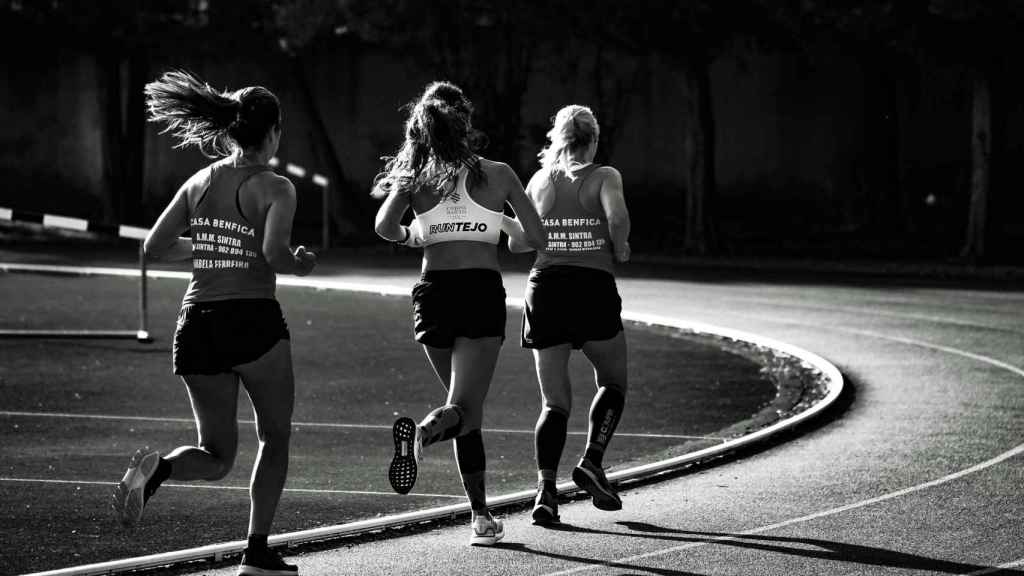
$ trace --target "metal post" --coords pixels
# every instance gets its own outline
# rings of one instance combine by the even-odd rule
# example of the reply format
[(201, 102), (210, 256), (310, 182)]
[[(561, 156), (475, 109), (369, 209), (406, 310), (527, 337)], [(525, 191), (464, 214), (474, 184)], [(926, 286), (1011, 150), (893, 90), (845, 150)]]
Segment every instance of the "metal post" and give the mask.
[(329, 193), (329, 184), (325, 182), (321, 187), (322, 193), (322, 221), (321, 240), (322, 250), (326, 250), (330, 245), (330, 232)]
[(139, 291), (140, 289), (139, 308), (139, 329), (136, 335), (136, 339), (140, 342), (152, 342), (147, 327), (147, 314), (148, 310), (147, 299), (147, 274), (146, 261), (144, 247), (144, 241), (140, 240), (139, 245), (139, 258), (140, 278)]

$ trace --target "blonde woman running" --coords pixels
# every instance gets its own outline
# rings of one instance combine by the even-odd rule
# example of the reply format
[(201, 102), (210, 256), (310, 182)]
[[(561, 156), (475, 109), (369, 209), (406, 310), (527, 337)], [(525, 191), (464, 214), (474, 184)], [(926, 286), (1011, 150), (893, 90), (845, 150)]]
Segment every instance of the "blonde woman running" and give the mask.
[[(558, 465), (565, 444), (572, 397), (567, 363), (573, 350), (581, 350), (594, 368), (596, 392), (590, 407), (588, 439), (583, 455), (571, 473), (574, 482), (592, 496), (593, 505), (602, 510), (620, 510), (621, 500), (603, 471), (603, 455), (622, 415), (627, 389), (627, 346), (621, 319), (621, 302), (614, 277), (614, 264), (630, 260), (630, 220), (624, 199), (621, 175), (614, 167), (594, 164), (600, 128), (590, 108), (573, 104), (559, 110), (547, 135), (550, 143), (540, 152), (541, 167), (530, 179), (526, 191), (541, 217), (548, 239), (546, 248), (539, 250), (527, 282), (521, 346), (533, 349), (543, 405), (534, 431), (539, 486), (532, 515), (536, 524), (547, 525), (559, 523), (555, 484)], [(510, 250), (522, 252), (530, 250), (510, 226)]]

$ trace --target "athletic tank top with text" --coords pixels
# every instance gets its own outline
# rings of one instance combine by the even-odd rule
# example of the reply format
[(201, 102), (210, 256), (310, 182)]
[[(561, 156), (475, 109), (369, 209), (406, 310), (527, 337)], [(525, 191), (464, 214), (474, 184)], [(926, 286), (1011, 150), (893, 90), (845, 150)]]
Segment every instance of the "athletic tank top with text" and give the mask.
[(265, 214), (243, 214), (239, 194), (242, 186), (250, 177), (271, 169), (266, 166), (233, 167), (221, 161), (210, 166), (209, 180), (189, 218), (192, 243), (192, 278), (183, 300), (183, 304), (230, 299), (256, 298), (271, 299), (275, 296), (276, 276), (264, 257), (262, 250), (265, 221)]
[(464, 167), (458, 173), (455, 190), (443, 197), (439, 203), (429, 210), (416, 216), (424, 246), (451, 241), (474, 241), (495, 244), (499, 242), (503, 213), (485, 208), (472, 199), (466, 188), (467, 171)]
[(557, 265), (567, 265), (594, 268), (613, 273), (614, 263), (607, 219), (603, 211), (590, 211), (580, 202), (580, 194), (585, 183), (598, 167), (595, 163), (575, 171), (576, 180), (571, 180), (562, 172), (555, 173), (550, 179), (554, 195), (554, 201), (547, 213), (539, 214), (547, 236), (547, 247), (538, 253), (533, 268), (537, 270)]

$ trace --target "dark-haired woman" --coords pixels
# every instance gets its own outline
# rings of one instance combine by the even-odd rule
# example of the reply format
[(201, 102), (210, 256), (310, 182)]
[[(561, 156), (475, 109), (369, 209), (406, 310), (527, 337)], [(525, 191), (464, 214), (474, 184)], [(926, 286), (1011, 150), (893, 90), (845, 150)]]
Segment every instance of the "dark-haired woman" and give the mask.
[[(394, 490), (406, 494), (416, 480), (416, 464), (422, 449), (436, 442), (454, 439), (455, 456), (472, 511), (471, 545), (492, 545), (504, 536), (502, 523), (489, 514), (484, 484), (485, 456), (481, 430), (484, 404), (505, 332), (505, 293), (497, 257), (497, 246), (503, 224), (517, 230), (523, 241), (536, 248), (543, 247), (543, 231), (539, 219), (516, 174), (505, 164), (485, 159), (475, 153), (471, 103), (457, 86), (446, 82), (434, 82), (410, 106), (403, 145), (375, 181), (374, 194), (385, 199), (376, 216), (375, 231), (386, 240), (424, 247), (422, 277), (412, 290), (414, 332), (447, 394), (447, 402), (429, 413), (418, 425), (410, 418), (400, 418), (394, 425), (395, 455), (388, 472)], [(400, 223), (410, 206), (416, 216), (412, 230)], [(510, 219), (502, 213), (509, 202), (518, 218)]]
[[(193, 275), (182, 302), (173, 343), (173, 371), (183, 379), (194, 413), (198, 434), (197, 446), (180, 446), (163, 455), (148, 448), (139, 449), (114, 493), (114, 506), (126, 527), (139, 522), (149, 498), (164, 480), (219, 480), (231, 471), (237, 451), (237, 393), (241, 382), (254, 407), (259, 447), (250, 486), (251, 501), (247, 547), (238, 573), (244, 575), (295, 575), (298, 567), (284, 563), (266, 542), (287, 475), (294, 386), (289, 332), (275, 296), (276, 273), (307, 275), (315, 266), (316, 256), (302, 247), (290, 249), (290, 236), (296, 205), (296, 192), (290, 180), (274, 173), (267, 163), (276, 152), (281, 136), (281, 114), (278, 99), (264, 87), (248, 87), (231, 93), (217, 91), (187, 72), (174, 71), (145, 86), (149, 121), (162, 122), (182, 146), (195, 145), (208, 156), (221, 158), (197, 172), (182, 185), (151, 230), (144, 244), (146, 256), (155, 260), (192, 260)], [(180, 236), (190, 229), (190, 238)]]
[[(573, 104), (559, 110), (547, 135), (550, 143), (539, 154), (542, 165), (527, 184), (527, 193), (541, 216), (548, 238), (546, 249), (539, 250), (527, 282), (521, 346), (533, 349), (543, 405), (535, 430), (535, 445), (538, 470), (538, 490), (532, 515), (535, 523), (545, 525), (559, 523), (555, 485), (557, 469), (565, 443), (572, 396), (567, 364), (573, 349), (581, 349), (594, 368), (597, 390), (590, 407), (588, 439), (584, 454), (572, 472), (573, 481), (592, 496), (593, 505), (602, 510), (620, 510), (621, 500), (603, 471), (603, 455), (622, 415), (627, 389), (627, 347), (621, 319), (621, 301), (614, 278), (614, 262), (628, 262), (630, 221), (623, 194), (621, 174), (613, 167), (594, 164), (600, 128), (590, 108)], [(531, 248), (516, 237), (513, 229), (508, 247), (513, 251), (527, 251)]]

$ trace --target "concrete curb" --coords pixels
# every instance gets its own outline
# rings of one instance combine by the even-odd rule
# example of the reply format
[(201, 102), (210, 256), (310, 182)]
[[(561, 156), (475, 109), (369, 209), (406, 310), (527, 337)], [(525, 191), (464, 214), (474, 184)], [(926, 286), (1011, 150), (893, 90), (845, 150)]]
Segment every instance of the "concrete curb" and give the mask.
[[(691, 333), (717, 336), (765, 347), (800, 360), (808, 370), (816, 370), (822, 374), (827, 384), (826, 395), (811, 407), (762, 429), (717, 445), (675, 457), (610, 473), (607, 478), (613, 482), (635, 481), (644, 479), (734, 451), (766, 440), (780, 433), (791, 429), (823, 412), (839, 398), (844, 386), (843, 376), (834, 365), (814, 353), (787, 343), (758, 335), (702, 323), (662, 316), (623, 311), (623, 319), (642, 324), (669, 327)], [(449, 518), (470, 512), (468, 503), (458, 504), (271, 536), (268, 541), (272, 546), (291, 545), (349, 537), (397, 527)], [(246, 541), (234, 541), (189, 549), (34, 573), (28, 576), (82, 576), (119, 573), (207, 559), (219, 560), (228, 555), (241, 553), (246, 545)], [(392, 295), (409, 295), (407, 286), (361, 284), (312, 278), (280, 277), (277, 282), (281, 285)], [(139, 269), (37, 265), (33, 264), (0, 263), (0, 270), (7, 272), (34, 272), (60, 274), (139, 277)], [(535, 494), (533, 489), (489, 498), (489, 505), (496, 508), (532, 502)], [(149, 270), (148, 277), (190, 279), (190, 272)], [(577, 490), (573, 483), (558, 484), (559, 492), (573, 492)], [(508, 298), (508, 306), (523, 307), (522, 298)]]

